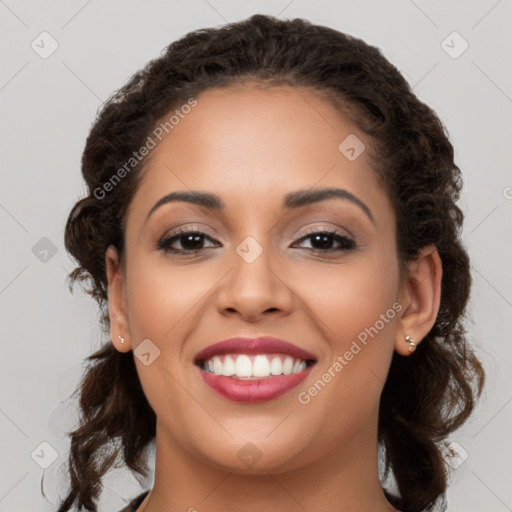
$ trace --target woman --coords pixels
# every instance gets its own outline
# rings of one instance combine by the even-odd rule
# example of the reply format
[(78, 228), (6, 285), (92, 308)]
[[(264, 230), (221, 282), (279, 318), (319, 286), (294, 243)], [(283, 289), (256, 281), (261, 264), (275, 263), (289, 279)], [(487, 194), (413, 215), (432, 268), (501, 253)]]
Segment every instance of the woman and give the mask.
[[(147, 476), (147, 449), (155, 440), (156, 455), (154, 487), (134, 498), (124, 511), (313, 510), (403, 511), (444, 510), (447, 474), (442, 441), (467, 420), (484, 385), (484, 370), (467, 342), (462, 324), (471, 284), (468, 256), (460, 239), (463, 215), (456, 203), (462, 184), (451, 144), (436, 113), (416, 98), (400, 73), (375, 48), (356, 38), (300, 19), (286, 21), (256, 14), (245, 21), (189, 33), (139, 72), (105, 104), (87, 139), (81, 167), (90, 194), (76, 203), (68, 218), (64, 243), (79, 265), (70, 275), (71, 282), (90, 280), (89, 293), (98, 301), (109, 342), (92, 356), (80, 388), (81, 425), (71, 433), (70, 489), (58, 512), (68, 511), (75, 504), (95, 511), (103, 477), (119, 455), (132, 471)], [(386, 476), (395, 480), (394, 491), (382, 485), (378, 462), (382, 448)]]

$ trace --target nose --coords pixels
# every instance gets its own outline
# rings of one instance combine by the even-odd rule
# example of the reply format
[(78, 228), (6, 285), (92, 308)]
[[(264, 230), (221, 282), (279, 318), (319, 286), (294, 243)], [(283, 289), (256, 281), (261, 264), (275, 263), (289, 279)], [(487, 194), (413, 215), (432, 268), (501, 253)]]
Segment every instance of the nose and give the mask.
[[(232, 259), (233, 268), (221, 282), (221, 288), (217, 297), (218, 311), (224, 315), (239, 315), (244, 321), (255, 322), (261, 319), (263, 315), (270, 315), (285, 316), (291, 312), (293, 305), (293, 293), (287, 280), (282, 265), (278, 265), (270, 250), (260, 248), (254, 253), (257, 248), (249, 242), (249, 246), (241, 244)], [(253, 258), (261, 250), (260, 254)]]

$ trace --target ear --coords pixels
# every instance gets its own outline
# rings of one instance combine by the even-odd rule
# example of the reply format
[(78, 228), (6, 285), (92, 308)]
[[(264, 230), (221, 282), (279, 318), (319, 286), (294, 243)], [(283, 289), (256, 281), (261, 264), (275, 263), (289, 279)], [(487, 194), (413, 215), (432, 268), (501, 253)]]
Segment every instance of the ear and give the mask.
[(422, 248), (418, 259), (408, 264), (402, 275), (399, 296), (399, 301), (403, 308), (397, 327), (397, 332), (395, 342), (395, 351), (404, 356), (412, 354), (409, 350), (410, 345), (404, 338), (409, 335), (418, 345), (431, 329), (435, 323), (439, 309), (441, 296), (442, 262), (435, 245), (431, 244)]
[(108, 302), (111, 331), (110, 334), (112, 342), (117, 350), (121, 352), (127, 352), (132, 348), (129, 334), (128, 323), (128, 318), (126, 313), (124, 268), (120, 261), (118, 253), (114, 246), (110, 245), (107, 249), (105, 255), (105, 265), (108, 283)]

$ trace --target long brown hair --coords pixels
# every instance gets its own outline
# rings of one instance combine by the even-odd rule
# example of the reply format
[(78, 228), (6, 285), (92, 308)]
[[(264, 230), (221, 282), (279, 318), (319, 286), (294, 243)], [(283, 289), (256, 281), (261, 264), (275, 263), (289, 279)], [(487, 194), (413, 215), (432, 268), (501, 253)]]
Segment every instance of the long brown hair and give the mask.
[[(432, 511), (440, 504), (447, 486), (447, 468), (443, 458), (442, 441), (469, 418), (486, 378), (481, 364), (468, 343), (462, 323), (471, 286), (470, 261), (460, 238), (464, 215), (456, 204), (462, 185), (460, 169), (454, 164), (454, 150), (438, 116), (415, 96), (402, 75), (377, 49), (357, 38), (303, 19), (283, 20), (263, 15), (254, 15), (248, 19), (216, 28), (199, 29), (170, 44), (159, 58), (154, 59), (138, 72), (103, 105), (88, 136), (82, 158), (82, 172), (89, 194), (78, 201), (70, 212), (65, 229), (65, 247), (79, 264), (68, 276), (71, 291), (77, 280), (98, 303), (103, 328), (109, 333), (108, 292), (104, 256), (110, 243), (123, 255), (125, 214), (147, 160), (143, 158), (127, 171), (126, 164), (165, 116), (209, 88), (254, 82), (267, 86), (282, 84), (312, 88), (327, 97), (369, 136), (376, 149), (375, 170), (390, 197), (397, 219), (397, 247), (400, 263), (415, 259), (420, 248), (435, 243), (443, 264), (441, 305), (436, 322), (411, 358), (394, 353), (388, 377), (381, 395), (378, 438), (385, 451), (386, 476), (391, 468), (399, 493), (384, 491), (389, 502), (404, 512)], [(95, 511), (102, 488), (101, 480), (119, 455), (132, 471), (147, 476), (146, 450), (155, 437), (156, 417), (141, 388), (132, 353), (120, 353), (110, 341), (88, 358), (88, 366), (76, 392), (79, 396), (80, 424), (71, 434), (69, 461), (70, 489), (57, 512), (66, 512), (74, 505)], [(107, 191), (105, 185), (124, 165), (127, 173)]]

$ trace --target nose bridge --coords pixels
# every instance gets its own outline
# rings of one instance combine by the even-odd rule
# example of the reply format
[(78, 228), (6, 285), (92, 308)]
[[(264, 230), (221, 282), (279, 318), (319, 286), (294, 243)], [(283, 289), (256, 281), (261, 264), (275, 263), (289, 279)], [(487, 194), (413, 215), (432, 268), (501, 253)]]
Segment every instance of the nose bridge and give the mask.
[(264, 288), (268, 287), (272, 287), (273, 275), (271, 268), (272, 264), (272, 245), (269, 237), (260, 234), (255, 236), (251, 235), (246, 236), (235, 248), (235, 255), (233, 255), (233, 263), (235, 268), (233, 270), (233, 284), (237, 284), (241, 286), (247, 286), (249, 290), (244, 290), (244, 294), (251, 295), (250, 290), (252, 289), (254, 293), (266, 293)]
[(269, 229), (271, 219), (268, 218), (268, 212), (261, 203), (252, 205), (247, 203), (244, 205), (239, 205), (238, 210), (240, 214), (238, 227), (235, 229), (234, 234), (239, 241), (234, 247), (236, 255), (241, 261), (234, 257), (235, 265), (240, 264), (243, 269), (243, 264), (253, 266), (256, 262), (258, 270), (263, 270), (262, 267), (270, 264), (270, 257), (273, 247), (272, 237), (273, 231)]
[(235, 248), (232, 258), (232, 270), (225, 280), (218, 298), (218, 305), (220, 310), (233, 309), (249, 317), (254, 317), (269, 309), (287, 310), (291, 305), (290, 292), (284, 282), (276, 273), (273, 245), (270, 238), (266, 233), (259, 231), (260, 234), (246, 236)]

